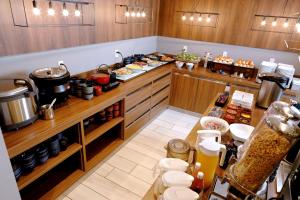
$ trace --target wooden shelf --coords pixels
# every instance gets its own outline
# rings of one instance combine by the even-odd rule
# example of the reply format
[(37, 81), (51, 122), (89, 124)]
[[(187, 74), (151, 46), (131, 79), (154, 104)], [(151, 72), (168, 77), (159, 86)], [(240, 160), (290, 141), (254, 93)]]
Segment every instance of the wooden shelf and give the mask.
[(104, 149), (99, 152), (87, 162), (86, 169), (89, 170), (99, 163), (101, 161), (104, 159), (118, 147), (125, 141), (121, 140), (123, 139), (117, 138), (116, 139), (107, 145)]
[(115, 126), (125, 120), (124, 119), (123, 117), (118, 117), (113, 119), (112, 120), (105, 123), (101, 125), (97, 128), (90, 132), (85, 135), (85, 137), (86, 145), (87, 145), (102, 135)]
[(71, 145), (64, 151), (61, 151), (56, 157), (52, 157), (47, 160), (47, 162), (41, 165), (36, 166), (33, 171), (28, 174), (24, 175), (21, 176), (17, 183), (18, 185), (19, 190), (23, 189), (25, 187), (43, 175), (69, 157), (80, 150), (83, 147), (79, 144), (75, 143)]

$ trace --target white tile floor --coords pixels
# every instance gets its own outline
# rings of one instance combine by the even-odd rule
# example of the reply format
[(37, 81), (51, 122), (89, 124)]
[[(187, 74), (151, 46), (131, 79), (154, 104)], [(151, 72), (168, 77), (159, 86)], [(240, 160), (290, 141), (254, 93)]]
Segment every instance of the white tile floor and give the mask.
[(61, 196), (56, 200), (80, 200), (84, 199), (93, 200), (118, 200), (122, 199), (127, 200), (135, 200), (142, 199), (155, 180), (154, 172), (157, 162), (166, 155), (166, 151), (164, 147), (169, 140), (175, 138), (179, 138), (184, 139), (191, 130), (199, 118), (183, 112), (171, 109), (167, 109), (148, 125), (144, 128), (130, 140), (103, 162), (101, 163), (83, 177), (77, 182)]

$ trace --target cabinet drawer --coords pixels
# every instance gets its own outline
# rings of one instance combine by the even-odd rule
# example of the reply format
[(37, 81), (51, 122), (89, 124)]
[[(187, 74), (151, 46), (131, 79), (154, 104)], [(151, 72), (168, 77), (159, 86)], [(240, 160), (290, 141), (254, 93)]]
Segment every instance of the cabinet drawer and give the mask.
[(124, 138), (126, 139), (128, 138), (135, 133), (145, 125), (150, 119), (150, 111), (149, 111), (143, 115), (131, 124), (126, 128), (125, 129)]
[(151, 98), (149, 98), (147, 99), (141, 103), (137, 105), (132, 109), (125, 114), (125, 127), (132, 123), (134, 121), (138, 118), (144, 113), (148, 110), (150, 110), (151, 102)]
[(160, 91), (154, 95), (152, 97), (151, 102), (151, 106), (153, 106), (157, 104), (166, 97), (168, 97), (170, 92), (170, 86), (167, 86), (167, 87)]
[(166, 109), (169, 103), (169, 97), (167, 97), (152, 108), (150, 114), (150, 118), (152, 119), (160, 113)]
[(129, 110), (141, 102), (149, 97), (150, 97), (151, 93), (151, 84), (149, 84), (137, 90), (130, 94), (128, 94), (125, 100), (125, 110), (127, 111)]
[(158, 91), (162, 89), (168, 85), (170, 85), (171, 81), (171, 74), (168, 74), (164, 76), (159, 78), (160, 79), (156, 79), (153, 83), (152, 94), (154, 94), (158, 92)]

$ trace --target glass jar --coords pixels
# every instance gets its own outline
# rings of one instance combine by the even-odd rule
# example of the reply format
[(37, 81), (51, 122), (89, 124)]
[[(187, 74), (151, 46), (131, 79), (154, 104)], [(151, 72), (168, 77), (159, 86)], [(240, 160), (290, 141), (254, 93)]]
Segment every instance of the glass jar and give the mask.
[(270, 175), (287, 153), (293, 143), (294, 139), (298, 137), (299, 135), (294, 124), (287, 117), (276, 113), (272, 108), (272, 112), (267, 112), (264, 116), (242, 148), (243, 153), (237, 163), (231, 167), (230, 173), (233, 180), (230, 184), (243, 193), (256, 193), (261, 186)]

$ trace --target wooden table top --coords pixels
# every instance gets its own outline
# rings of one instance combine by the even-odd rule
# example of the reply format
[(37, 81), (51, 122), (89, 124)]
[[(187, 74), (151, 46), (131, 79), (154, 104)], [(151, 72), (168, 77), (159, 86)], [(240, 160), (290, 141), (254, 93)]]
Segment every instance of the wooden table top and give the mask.
[[(252, 111), (252, 118), (251, 125), (255, 127), (259, 122), (263, 115), (265, 111), (265, 109), (259, 108), (254, 105)], [(201, 128), (200, 122), (197, 122), (185, 140), (186, 141), (192, 146), (195, 146), (195, 144), (197, 137), (197, 131), (202, 129)], [(143, 200), (156, 200), (155, 196), (154, 195), (154, 185), (151, 186), (151, 187), (143, 198)], [(208, 107), (204, 113), (203, 116), (206, 116), (215, 105), (214, 106), (215, 101), (219, 95), (217, 95), (215, 99)], [(225, 175), (225, 171), (219, 167), (217, 167), (216, 174), (217, 175), (221, 177), (222, 177)], [(202, 198), (203, 199), (208, 199), (210, 192), (211, 188), (206, 191), (205, 192)]]

